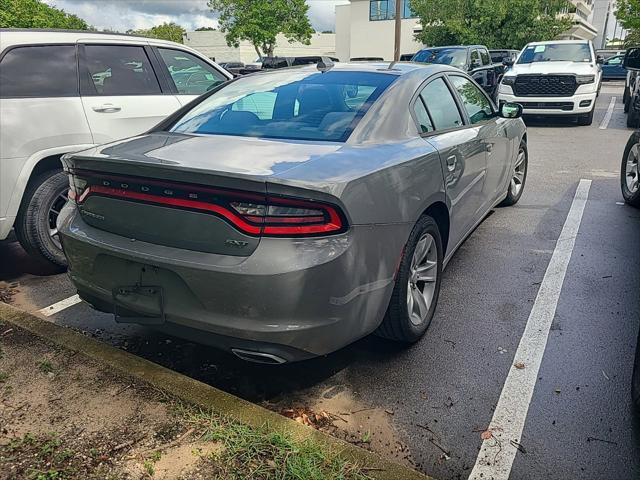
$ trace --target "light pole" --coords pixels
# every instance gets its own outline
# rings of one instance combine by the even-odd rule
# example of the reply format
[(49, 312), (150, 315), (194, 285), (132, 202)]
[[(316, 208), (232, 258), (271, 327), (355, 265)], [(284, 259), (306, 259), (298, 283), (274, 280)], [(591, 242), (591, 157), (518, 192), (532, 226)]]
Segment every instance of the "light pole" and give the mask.
[[(401, 38), (402, 6), (403, 0), (396, 0), (395, 9), (395, 34), (394, 57), (394, 62), (400, 61)], [(403, 1), (409, 1), (405, 0)]]

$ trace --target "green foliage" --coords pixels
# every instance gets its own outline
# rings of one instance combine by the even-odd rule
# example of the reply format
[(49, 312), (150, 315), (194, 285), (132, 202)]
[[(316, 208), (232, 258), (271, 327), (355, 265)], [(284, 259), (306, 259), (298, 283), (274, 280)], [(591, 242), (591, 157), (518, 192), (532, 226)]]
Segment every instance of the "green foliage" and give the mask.
[(416, 34), (416, 39), (430, 46), (465, 44), (482, 44), (492, 48), (501, 48), (520, 49), (529, 42), (551, 40), (571, 26), (573, 22), (563, 12), (570, 11), (572, 6), (567, 0), (450, 0), (444, 1), (422, 0), (411, 0), (411, 8), (420, 19), (423, 26), (422, 32)]
[(307, 15), (309, 8), (305, 0), (208, 0), (208, 6), (219, 15), (220, 30), (226, 33), (226, 39), (229, 46), (238, 46), (240, 41), (247, 40), (253, 44), (258, 55), (273, 56), (277, 34), (282, 33), (290, 42), (297, 41), (306, 44), (310, 43), (311, 36), (314, 32)]
[(178, 43), (183, 43), (183, 35), (187, 32), (184, 28), (174, 22), (166, 23), (166, 22), (161, 25), (155, 26), (149, 29), (130, 30), (126, 33), (170, 41)]
[(640, 45), (640, 0), (618, 0), (616, 16), (621, 25), (629, 31), (625, 39), (625, 45), (627, 47)]
[(47, 5), (38, 0), (0, 0), (0, 28), (34, 28), (87, 30), (89, 27), (85, 21), (75, 15), (69, 14), (60, 9), (53, 7)]
[(205, 27), (200, 27), (195, 29), (195, 31), (215, 31), (215, 28), (207, 26)]

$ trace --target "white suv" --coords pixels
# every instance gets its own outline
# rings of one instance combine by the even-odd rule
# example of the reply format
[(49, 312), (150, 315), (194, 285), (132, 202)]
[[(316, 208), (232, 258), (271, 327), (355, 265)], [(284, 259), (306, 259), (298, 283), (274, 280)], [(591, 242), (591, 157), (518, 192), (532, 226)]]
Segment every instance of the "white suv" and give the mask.
[(56, 221), (58, 213), (66, 201), (68, 181), (62, 170), (60, 158), (63, 154), (142, 133), (188, 102), (232, 78), (229, 73), (193, 49), (171, 42), (132, 36), (77, 32), (0, 29), (0, 240), (6, 239), (13, 226), (18, 239), (27, 252), (62, 268), (66, 263), (57, 238)]
[(512, 68), (504, 75), (499, 89), (498, 102), (517, 102), (523, 106), (525, 114), (551, 115), (576, 115), (580, 125), (591, 125), (595, 109), (596, 98), (599, 92), (602, 78), (602, 71), (590, 41), (574, 40), (529, 43), (522, 51)]

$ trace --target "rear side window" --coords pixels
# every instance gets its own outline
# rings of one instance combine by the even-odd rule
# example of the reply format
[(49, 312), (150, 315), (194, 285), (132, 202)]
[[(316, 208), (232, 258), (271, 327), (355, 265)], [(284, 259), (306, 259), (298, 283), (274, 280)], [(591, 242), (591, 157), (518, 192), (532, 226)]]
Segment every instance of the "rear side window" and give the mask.
[(32, 46), (15, 48), (7, 52), (0, 63), (0, 97), (6, 98), (27, 97), (65, 97), (78, 95), (78, 83), (76, 53), (75, 45), (50, 45), (48, 46)]
[(426, 105), (437, 130), (444, 130), (461, 127), (463, 125), (463, 121), (453, 96), (442, 77), (438, 78), (428, 84), (422, 91), (420, 95)]
[[(158, 50), (167, 68), (172, 80), (176, 87), (178, 94), (189, 95), (200, 95), (225, 82), (227, 78), (213, 67), (200, 59), (189, 53), (183, 51), (172, 49), (159, 48)], [(228, 66), (233, 66), (233, 64), (228, 64)]]
[(91, 79), (90, 83), (93, 87), (93, 91), (86, 92), (90, 95), (110, 96), (129, 95), (147, 95), (160, 94), (161, 90), (150, 61), (143, 47), (137, 46), (102, 45), (85, 45), (85, 52), (86, 68)]
[(484, 49), (482, 49), (480, 50), (480, 54), (482, 61), (483, 65), (489, 65), (492, 63), (488, 51)]
[(431, 120), (424, 104), (421, 98), (418, 97), (414, 105), (414, 110), (419, 126), (421, 133), (428, 133), (434, 130)]

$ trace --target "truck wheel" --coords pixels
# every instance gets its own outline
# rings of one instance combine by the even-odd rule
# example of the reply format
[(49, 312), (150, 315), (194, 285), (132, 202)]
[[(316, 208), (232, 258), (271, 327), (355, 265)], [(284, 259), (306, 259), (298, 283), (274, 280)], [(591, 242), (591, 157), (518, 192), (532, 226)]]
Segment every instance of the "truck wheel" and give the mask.
[(627, 117), (627, 127), (632, 128), (638, 128), (640, 125), (640, 114), (636, 109), (633, 104), (633, 98), (630, 101), (629, 111)]
[(402, 343), (413, 343), (419, 340), (424, 334), (432, 321), (438, 301), (443, 267), (443, 249), (440, 231), (435, 221), (432, 217), (425, 215), (418, 220), (412, 231), (406, 244), (396, 277), (395, 285), (389, 305), (383, 321), (376, 332), (379, 336)]
[(67, 194), (69, 183), (67, 175), (59, 170), (53, 170), (42, 174), (31, 181), (24, 195), (15, 225), (15, 233), (20, 243), (27, 253), (38, 259), (61, 269), (66, 268), (66, 260), (61, 247), (56, 226), (56, 221), (60, 211), (67, 201)]
[(620, 177), (622, 194), (626, 203), (635, 207), (640, 207), (640, 172), (639, 168), (640, 152), (640, 134), (634, 133), (628, 140), (622, 159), (621, 168), (621, 173)]
[(593, 122), (595, 107), (587, 114), (582, 114), (578, 116), (578, 125), (583, 126), (588, 126), (592, 124)]

